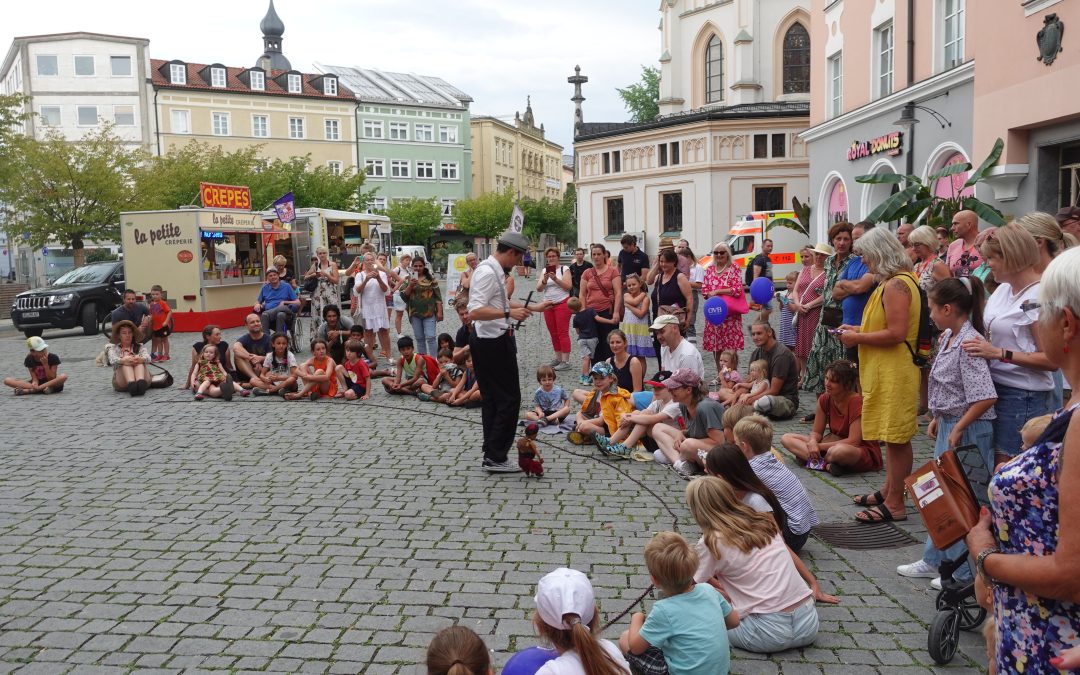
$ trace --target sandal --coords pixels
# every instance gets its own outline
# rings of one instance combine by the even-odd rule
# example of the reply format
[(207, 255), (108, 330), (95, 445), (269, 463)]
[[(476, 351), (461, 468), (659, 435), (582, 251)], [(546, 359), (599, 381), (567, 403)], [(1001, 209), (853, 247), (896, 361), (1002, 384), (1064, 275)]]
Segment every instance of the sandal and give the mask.
[[(863, 507), (872, 507), (880, 505), (885, 500), (880, 490), (870, 494), (859, 495), (852, 498), (854, 504)], [(871, 504), (870, 499), (876, 500)]]
[(880, 504), (875, 507), (861, 511), (855, 515), (855, 521), (865, 524), (875, 524), (893, 521), (902, 521), (908, 519), (906, 514), (900, 517), (894, 516), (884, 504)]
[(652, 453), (639, 446), (630, 453), (630, 458), (635, 461), (640, 462), (650, 462), (654, 461), (654, 457)]
[(198, 393), (194, 395), (194, 400), (199, 401), (201, 401), (205, 399), (205, 398), (204, 394)]
[(816, 413), (811, 413), (801, 418), (800, 421), (803, 423), (812, 423), (816, 417)]

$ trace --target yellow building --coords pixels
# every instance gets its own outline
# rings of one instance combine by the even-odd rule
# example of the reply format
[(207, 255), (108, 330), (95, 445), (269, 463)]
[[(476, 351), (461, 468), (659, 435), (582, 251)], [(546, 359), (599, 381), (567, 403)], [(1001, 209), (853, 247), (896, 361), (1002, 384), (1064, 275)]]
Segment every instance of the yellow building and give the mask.
[(524, 115), (516, 114), (513, 125), (493, 117), (473, 116), (470, 123), (472, 147), (472, 197), (490, 192), (501, 192), (509, 188), (516, 197), (523, 198), (561, 200), (563, 193), (562, 146), (546, 140), (543, 125), (536, 127), (530, 101)]
[(272, 159), (311, 154), (310, 167), (325, 166), (338, 173), (357, 166), (355, 124), (357, 103), (353, 93), (341, 85), (334, 74), (308, 74), (293, 70), (269, 70), (259, 67), (246, 68), (228, 67), (221, 64), (206, 64), (151, 59), (151, 81), (154, 89), (157, 130), (156, 153), (165, 154), (173, 147), (181, 147), (194, 140), (220, 146), (229, 152), (262, 143), (261, 156)]

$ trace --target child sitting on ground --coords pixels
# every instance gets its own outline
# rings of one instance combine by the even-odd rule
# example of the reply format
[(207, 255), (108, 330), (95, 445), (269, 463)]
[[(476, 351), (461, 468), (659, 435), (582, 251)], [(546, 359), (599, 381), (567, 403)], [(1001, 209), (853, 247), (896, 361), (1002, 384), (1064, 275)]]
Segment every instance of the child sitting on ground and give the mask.
[(632, 668), (645, 673), (707, 673), (721, 675), (729, 673), (730, 653), (727, 630), (739, 626), (739, 615), (721, 593), (708, 583), (694, 584), (694, 576), (699, 564), (699, 557), (682, 536), (673, 532), (660, 532), (646, 545), (644, 555), (652, 583), (663, 592), (664, 597), (655, 603), (650, 613), (637, 612), (632, 615), (629, 630), (623, 632), (618, 642)]
[(580, 298), (572, 297), (568, 301), (568, 308), (572, 315), (572, 324), (576, 331), (578, 339), (578, 345), (582, 360), (582, 366), (580, 384), (584, 386), (591, 384), (590, 373), (595, 352), (599, 343), (599, 336), (596, 323), (596, 310), (582, 306)]
[(312, 401), (316, 401), (320, 398), (334, 398), (339, 396), (335, 361), (328, 355), (329, 347), (328, 342), (321, 338), (317, 338), (311, 342), (312, 357), (299, 366), (299, 372), (304, 384), (303, 389), (298, 392), (285, 394), (286, 400), (298, 400), (307, 396)]
[(289, 349), (289, 337), (284, 333), (275, 333), (271, 338), (272, 351), (265, 356), (263, 363), (266, 372), (252, 379), (253, 387), (251, 391), (255, 396), (280, 395), (297, 390), (298, 366), (294, 355)]
[(653, 381), (648, 381), (644, 384), (654, 386), (653, 401), (641, 411), (632, 410), (619, 416), (618, 429), (609, 437), (597, 435), (596, 439), (599, 446), (610, 454), (626, 456), (639, 449), (645, 450), (640, 446), (643, 439), (652, 444), (649, 434), (656, 424), (666, 424), (684, 430), (685, 424), (679, 404), (673, 400), (670, 391)]
[(413, 339), (408, 336), (403, 336), (396, 341), (400, 356), (394, 372), (390, 379), (384, 379), (382, 383), (387, 393), (394, 395), (406, 395), (415, 396), (421, 389), (421, 385), (427, 383), (426, 376), (426, 361), (422, 355), (416, 353)]
[(525, 426), (524, 437), (517, 441), (518, 460), (519, 466), (527, 476), (534, 475), (540, 478), (543, 474), (543, 460), (536, 445), (535, 440), (539, 430), (538, 423), (531, 422)]
[(345, 345), (345, 362), (337, 366), (336, 371), (340, 388), (343, 393), (343, 397), (348, 400), (368, 400), (370, 395), (371, 380), (369, 367), (361, 357), (363, 350), (362, 342), (355, 340), (348, 340)]
[(218, 358), (217, 346), (212, 344), (205, 344), (197, 362), (195, 379), (196, 383), (195, 400), (200, 401), (205, 399), (207, 395), (216, 398), (222, 398), (227, 401), (231, 400), (234, 392), (234, 388)]
[(30, 380), (21, 380), (9, 377), (4, 379), (4, 384), (13, 388), (15, 396), (27, 394), (49, 394), (62, 392), (68, 375), (58, 373), (58, 367), (61, 361), (58, 355), (49, 352), (47, 343), (39, 336), (33, 336), (26, 340), (29, 352), (24, 361), (24, 367), (29, 371)]
[(454, 362), (452, 348), (443, 348), (438, 352), (439, 372), (434, 381), (430, 384), (425, 383), (421, 385), (421, 390), (417, 395), (418, 399), (425, 402), (434, 401), (442, 403), (448, 402), (450, 396), (464, 374), (463, 369)]
[(812, 527), (819, 523), (818, 516), (804, 487), (795, 475), (777, 456), (771, 447), (773, 428), (768, 418), (755, 414), (742, 419), (734, 427), (734, 442), (747, 458), (756, 475), (776, 496), (788, 517), (788, 528), (782, 533), (786, 544), (797, 553), (806, 542)]
[(455, 357), (455, 362), (465, 370), (457, 385), (451, 393), (447, 402), (448, 405), (472, 408), (481, 406), (481, 395), (470, 352), (467, 348)]
[(433, 638), (427, 650), (425, 661), (427, 675), (488, 675), (492, 672), (490, 655), (483, 641), (468, 627), (458, 625), (443, 629)]
[(730, 443), (734, 442), (734, 427), (740, 420), (754, 414), (753, 406), (746, 404), (734, 404), (726, 409), (721, 419), (725, 438), (726, 441)]
[(721, 351), (720, 358), (721, 370), (717, 377), (710, 384), (719, 386), (721, 390), (731, 390), (737, 384), (742, 381), (741, 375), (738, 371), (738, 353), (734, 350), (729, 349)]
[(567, 568), (559, 568), (544, 576), (539, 583), (534, 597), (537, 607), (533, 622), (541, 638), (551, 643), (560, 655), (536, 670), (536, 675), (629, 675), (629, 666), (616, 645), (609, 641), (599, 638), (600, 620), (591, 583), (584, 573)]
[(170, 360), (170, 347), (169, 336), (173, 330), (173, 321), (169, 305), (163, 298), (163, 288), (159, 285), (152, 285), (151, 290), (151, 298), (148, 306), (152, 319), (152, 335), (151, 358), (153, 362)]
[(613, 365), (605, 360), (593, 365), (590, 371), (594, 389), (584, 402), (581, 411), (577, 414), (575, 429), (568, 434), (568, 441), (581, 446), (596, 441), (596, 435), (609, 436), (613, 430), (618, 428), (619, 419), (622, 414), (632, 412), (634, 408), (630, 393), (618, 386)]
[(749, 363), (747, 380), (736, 383), (729, 389), (720, 390), (720, 400), (726, 405), (730, 405), (744, 393), (752, 395), (764, 390), (769, 384), (767, 379), (768, 367), (768, 362), (762, 358)]
[(364, 328), (360, 325), (353, 325), (349, 331), (349, 341), (356, 341), (360, 343), (361, 347), (361, 357), (369, 368), (369, 373), (371, 378), (377, 378), (393, 376), (394, 368), (378, 368), (379, 364), (373, 348), (364, 341)]
[(569, 397), (563, 388), (555, 384), (556, 376), (553, 366), (543, 365), (537, 368), (536, 375), (537, 380), (540, 385), (534, 393), (534, 410), (526, 412), (526, 419), (537, 423), (541, 427), (551, 424), (558, 424), (570, 413)]

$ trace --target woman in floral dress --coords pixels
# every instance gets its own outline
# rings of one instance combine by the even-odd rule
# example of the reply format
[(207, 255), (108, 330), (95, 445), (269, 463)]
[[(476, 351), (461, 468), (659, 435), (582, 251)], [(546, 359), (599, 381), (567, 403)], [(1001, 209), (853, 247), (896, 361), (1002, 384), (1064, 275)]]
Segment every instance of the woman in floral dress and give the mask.
[[(806, 373), (802, 383), (803, 389), (818, 394), (825, 392), (824, 373), (829, 364), (845, 358), (845, 349), (835, 334), (828, 332), (830, 328), (836, 328), (839, 324), (827, 326), (818, 321), (806, 366)], [(839, 313), (842, 301), (832, 299), (832, 294), (836, 283), (843, 275), (852, 259), (852, 224), (845, 222), (837, 222), (828, 229), (829, 240), (835, 251), (833, 255), (827, 258), (824, 268), (826, 273), (822, 295), (823, 302), (822, 307), (830, 307)], [(802, 419), (806, 422), (813, 421), (813, 413)]]
[[(702, 303), (706, 302), (709, 298), (722, 296), (741, 297), (744, 293), (744, 288), (741, 270), (733, 264), (730, 248), (724, 243), (719, 243), (713, 247), (713, 264), (707, 267), (701, 289)], [(705, 351), (712, 352), (718, 374), (721, 370), (720, 356), (722, 352), (729, 349), (738, 351), (744, 348), (743, 315), (729, 312), (725, 320), (719, 325), (714, 325), (706, 321), (702, 344)]]
[(323, 322), (323, 309), (326, 305), (339, 304), (340, 297), (339, 280), (339, 271), (336, 263), (329, 260), (327, 247), (319, 246), (316, 250), (317, 257), (304, 277), (305, 281), (317, 278), (318, 282), (311, 296), (312, 335), (316, 334)]

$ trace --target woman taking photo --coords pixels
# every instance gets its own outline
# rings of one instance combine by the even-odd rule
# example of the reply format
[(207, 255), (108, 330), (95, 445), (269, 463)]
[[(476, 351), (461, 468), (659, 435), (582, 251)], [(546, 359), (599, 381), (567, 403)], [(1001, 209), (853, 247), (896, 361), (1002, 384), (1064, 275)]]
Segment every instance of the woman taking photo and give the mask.
[(424, 259), (418, 256), (412, 262), (413, 275), (400, 293), (405, 300), (418, 354), (436, 355), (437, 323), (443, 319), (443, 305), (438, 284), (426, 266)]
[(801, 379), (804, 374), (806, 365), (820, 318), (826, 276), (825, 265), (827, 258), (836, 253), (830, 245), (819, 242), (816, 247), (811, 249), (813, 260), (811, 264), (803, 268), (796, 283), (795, 299), (789, 303), (789, 309), (797, 315), (796, 330), (796, 345), (795, 354)]
[(731, 646), (757, 653), (772, 653), (813, 644), (818, 633), (819, 621), (812, 590), (800, 576), (772, 513), (759, 512), (739, 501), (730, 485), (720, 478), (707, 476), (690, 482), (685, 493), (690, 512), (703, 533), (697, 544), (699, 567), (693, 578), (698, 583), (711, 583), (724, 594), (741, 617), (740, 626), (727, 631)]
[(536, 291), (543, 293), (542, 300), (549, 302), (551, 307), (544, 313), (544, 318), (553, 347), (554, 359), (550, 365), (557, 371), (570, 370), (570, 360), (571, 346), (569, 327), (571, 315), (567, 304), (572, 286), (572, 278), (569, 268), (560, 264), (558, 248), (550, 247), (544, 253), (546, 265), (536, 284)]
[(916, 434), (920, 382), (919, 367), (914, 364), (911, 350), (916, 349), (921, 309), (917, 281), (912, 272), (911, 260), (895, 235), (884, 228), (876, 228), (861, 236), (856, 245), (856, 251), (879, 283), (866, 304), (861, 326), (841, 325), (840, 338), (845, 347), (859, 347), (860, 379), (863, 393), (862, 434), (864, 438), (879, 440), (886, 444), (886, 475), (884, 487), (878, 492), (853, 497), (854, 503), (868, 508), (856, 515), (857, 522), (868, 523), (906, 519), (903, 479), (912, 472), (912, 438)]
[[(743, 273), (733, 262), (730, 249), (727, 244), (722, 242), (715, 245), (712, 252), (712, 264), (707, 265), (701, 287), (701, 294), (703, 301), (715, 297), (744, 299)], [(725, 350), (741, 350), (744, 346), (743, 315), (729, 311), (724, 321), (719, 326), (706, 321), (702, 341), (704, 351), (712, 352), (718, 376), (711, 384), (718, 385), (722, 382), (719, 374), (722, 370), (721, 355)]]
[(323, 321), (323, 310), (325, 306), (338, 303), (340, 298), (339, 279), (339, 271), (336, 263), (329, 260), (327, 247), (320, 246), (315, 249), (317, 258), (304, 276), (305, 283), (315, 279), (317, 283), (311, 294), (311, 315), (314, 322), (313, 331), (317, 331)]
[(354, 286), (351, 296), (351, 314), (361, 321), (365, 329), (365, 339), (370, 350), (374, 351), (376, 332), (381, 348), (378, 356), (390, 358), (389, 323), (385, 309), (385, 294), (390, 287), (387, 274), (377, 269), (374, 254), (368, 252), (363, 256), (361, 268), (354, 277)]
[(132, 396), (142, 396), (150, 386), (150, 376), (147, 365), (150, 361), (150, 354), (145, 345), (141, 343), (138, 329), (132, 321), (122, 320), (113, 325), (110, 342), (106, 350), (106, 364), (114, 369), (112, 384), (115, 391), (120, 392), (126, 391)]
[[(852, 236), (853, 226), (846, 222), (837, 222), (829, 228), (828, 236), (835, 253), (827, 258), (824, 265), (825, 277), (822, 293), (822, 308), (819, 321), (815, 330), (803, 381), (803, 389), (818, 394), (825, 390), (824, 371), (831, 364), (845, 357), (845, 350), (836, 335), (828, 331), (836, 328), (843, 322), (842, 317), (843, 312), (840, 300), (833, 300), (833, 290), (838, 280), (842, 278), (853, 258), (852, 253), (853, 240)], [(803, 418), (804, 423), (815, 419), (813, 413)]]
[[(582, 273), (580, 297), (583, 306), (597, 311), (596, 322), (599, 341), (593, 362), (605, 360), (611, 356), (606, 337), (619, 323), (622, 311), (622, 285), (619, 273), (610, 262), (610, 254), (603, 245), (595, 244), (589, 248), (594, 267)], [(512, 288), (508, 292), (512, 297)]]
[(1039, 247), (1034, 238), (1020, 225), (1014, 222), (996, 229), (983, 245), (981, 251), (998, 285), (984, 307), (986, 338), (978, 337), (967, 340), (961, 346), (970, 355), (988, 360), (997, 396), (995, 407), (994, 444), (997, 452), (1009, 457), (1017, 456), (1021, 448), (1020, 428), (1029, 420), (1053, 411), (1054, 381), (1051, 373), (1058, 368), (1046, 355), (1040, 345), (1038, 296), (1041, 277), (1035, 268), (1039, 261)]
[[(1056, 658), (1076, 643), (1080, 627), (1080, 576), (1076, 573), (1080, 552), (1080, 491), (1065, 487), (1080, 485), (1080, 424), (1073, 413), (1080, 402), (1074, 395), (1032, 447), (996, 471), (990, 482), (991, 512), (984, 511), (980, 521), (968, 534), (965, 541), (983, 583), (991, 588), (996, 629), (996, 664), (998, 673), (1048, 673), (1066, 667)], [(1035, 299), (1040, 313), (1037, 330), (1047, 359), (1072, 382), (1080, 381), (1080, 250), (1072, 249), (1060, 255), (1047, 266)]]

